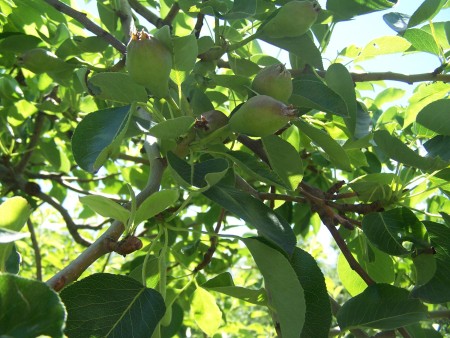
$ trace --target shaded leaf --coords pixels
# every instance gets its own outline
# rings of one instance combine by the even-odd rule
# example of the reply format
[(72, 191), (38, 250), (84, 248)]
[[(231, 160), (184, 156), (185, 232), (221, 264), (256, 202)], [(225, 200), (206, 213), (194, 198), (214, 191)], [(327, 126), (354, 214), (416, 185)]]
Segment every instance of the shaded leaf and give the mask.
[(65, 333), (68, 337), (119, 337), (146, 338), (151, 336), (165, 312), (165, 306), (163, 298), (157, 291), (145, 287), (140, 283), (130, 277), (101, 273), (96, 273), (66, 287), (61, 293), (61, 297), (66, 307), (68, 315)]
[(404, 32), (407, 28), (410, 17), (411, 16), (402, 13), (396, 12), (391, 12), (383, 15), (383, 19), (389, 27), (398, 33), (400, 33)]
[(407, 325), (426, 319), (427, 315), (427, 308), (419, 300), (410, 298), (410, 294), (407, 290), (386, 284), (375, 284), (367, 287), (365, 291), (346, 302), (337, 313), (337, 321), (342, 330), (360, 327), (372, 328), (386, 330), (398, 328)]
[(191, 34), (185, 36), (172, 38), (173, 52), (173, 69), (181, 71), (188, 71), (192, 70), (195, 64), (197, 58), (198, 52), (198, 48), (197, 41), (195, 35)]
[(424, 148), (427, 150), (428, 154), (432, 157), (439, 157), (443, 160), (447, 162), (450, 162), (450, 136), (447, 136), (437, 135), (423, 144)]
[(273, 170), (280, 178), (283, 182), (285, 187), (289, 190), (293, 191), (296, 190), (303, 178), (303, 164), (300, 155), (294, 147), (288, 142), (275, 135), (270, 135), (261, 139), (270, 164)]
[(396, 0), (392, 1), (385, 0), (371, 1), (347, 0), (327, 0), (326, 6), (327, 10), (334, 12), (336, 16), (339, 20), (346, 20), (356, 16), (390, 8), (398, 2)]
[(57, 294), (44, 283), (39, 281), (26, 279), (21, 277), (9, 274), (0, 274), (0, 298), (1, 302), (0, 311), (0, 335), (6, 337), (34, 338), (43, 335), (54, 337), (63, 337), (64, 322), (66, 315), (64, 307)]
[(275, 317), (280, 324), (282, 336), (287, 338), (300, 337), (305, 322), (306, 308), (304, 293), (303, 289), (293, 268), (287, 258), (278, 251), (265, 244), (257, 238), (246, 238), (241, 240), (243, 241), (251, 253), (256, 263), (264, 278), (265, 285), (271, 305), (276, 311)]
[(355, 89), (355, 85), (351, 75), (345, 66), (339, 63), (333, 63), (327, 70), (325, 76), (325, 80), (328, 86), (342, 98), (346, 105), (347, 109), (347, 113), (346, 115), (355, 119), (356, 119), (357, 110), (357, 106)]
[(97, 111), (89, 114), (79, 123), (74, 132), (72, 140), (72, 149), (75, 160), (80, 167), (85, 170), (91, 172), (96, 172), (107, 160), (111, 156), (117, 152), (124, 137), (128, 127), (130, 119), (130, 106), (125, 106), (121, 107), (115, 107)]
[(422, 109), (416, 117), (416, 121), (427, 128), (436, 132), (441, 135), (450, 136), (450, 99), (441, 99), (430, 103)]
[(308, 253), (300, 248), (296, 247), (291, 259), (291, 264), (299, 280), (304, 292), (306, 307), (305, 323), (303, 327), (301, 337), (307, 338), (310, 337), (328, 337), (332, 317), (331, 312), (329, 296), (328, 295), (324, 277), (314, 258)]
[(146, 102), (148, 97), (145, 87), (137, 84), (132, 80), (128, 74), (116, 72), (104, 72), (93, 75), (88, 81), (88, 87), (91, 93), (97, 98), (105, 100), (109, 100), (126, 104), (134, 102)]

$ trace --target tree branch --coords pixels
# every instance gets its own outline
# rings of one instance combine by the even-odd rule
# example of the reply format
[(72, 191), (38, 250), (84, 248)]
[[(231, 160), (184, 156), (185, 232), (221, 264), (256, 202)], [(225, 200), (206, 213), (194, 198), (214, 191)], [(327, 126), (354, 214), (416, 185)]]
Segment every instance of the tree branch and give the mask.
[[(46, 282), (47, 284), (56, 291), (60, 291), (63, 287), (79, 278), (80, 275), (93, 263), (99, 258), (111, 251), (111, 241), (117, 241), (125, 229), (123, 224), (119, 221), (115, 220), (111, 225), (97, 240), (66, 267)], [(165, 161), (159, 157), (159, 152), (156, 145), (146, 148), (149, 155), (150, 163), (150, 173), (149, 180), (146, 187), (136, 197), (136, 202), (138, 206), (150, 195), (159, 190), (160, 185), (163, 173), (166, 167)], [(130, 203), (125, 206), (130, 208)]]
[(164, 19), (162, 21), (162, 25), (167, 25), (171, 27), (172, 25), (173, 20), (175, 19), (177, 14), (179, 13), (180, 7), (178, 3), (176, 1), (171, 7), (168, 13)]
[(36, 271), (36, 279), (40, 281), (42, 281), (42, 259), (39, 244), (37, 240), (36, 235), (32, 221), (31, 222), (30, 217), (27, 221), (27, 226), (29, 231), (33, 249), (35, 255)]
[(87, 247), (91, 245), (91, 243), (83, 238), (81, 236), (78, 232), (78, 228), (71, 217), (67, 210), (60, 204), (50, 196), (44, 193), (39, 191), (34, 195), (43, 201), (49, 204), (60, 213), (64, 220), (66, 224), (68, 230), (71, 235), (75, 241), (77, 243)]
[(44, 123), (45, 115), (41, 110), (37, 114), (34, 126), (33, 134), (31, 136), (30, 140), (22, 157), (20, 161), (14, 169), (16, 175), (20, 174), (23, 172), (27, 165), (38, 142), (39, 142), (42, 129)]
[(137, 0), (128, 0), (128, 1), (130, 5), (137, 13), (143, 17), (150, 23), (156, 27), (159, 28), (163, 26), (163, 20), (160, 18), (155, 14), (149, 10)]
[(86, 29), (108, 42), (112, 46), (116, 49), (122, 54), (125, 55), (126, 51), (126, 46), (112, 35), (90, 20), (88, 19), (86, 14), (78, 11), (74, 9), (62, 2), (58, 0), (43, 0), (47, 3), (59, 11), (71, 17), (82, 24)]

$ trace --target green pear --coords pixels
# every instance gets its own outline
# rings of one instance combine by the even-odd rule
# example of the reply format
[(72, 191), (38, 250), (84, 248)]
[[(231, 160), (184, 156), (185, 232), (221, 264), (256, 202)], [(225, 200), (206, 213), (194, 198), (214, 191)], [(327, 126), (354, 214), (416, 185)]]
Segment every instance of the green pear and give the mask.
[(152, 94), (159, 98), (163, 98), (167, 96), (169, 90), (168, 86), (172, 64), (172, 57), (171, 53), (163, 43), (143, 31), (132, 35), (127, 47), (126, 67), (130, 76), (135, 82), (148, 88)]
[(250, 136), (261, 137), (267, 136), (273, 134), (287, 124), (291, 120), (295, 119), (297, 116), (297, 111), (292, 106), (288, 106), (272, 97), (265, 95), (259, 95), (251, 98), (242, 105), (230, 118), (229, 125), (232, 131)]
[(290, 72), (287, 70), (283, 64), (277, 64), (266, 67), (259, 72), (255, 77), (252, 83), (252, 89), (258, 93), (258, 94), (271, 96), (279, 101), (286, 102), (292, 94), (293, 86)]
[(267, 36), (273, 38), (293, 37), (305, 34), (317, 20), (318, 12), (322, 9), (316, 0), (311, 1), (305, 0), (303, 1), (291, 1), (282, 6), (274, 17), (265, 25), (262, 28), (263, 33)]
[(195, 126), (197, 130), (200, 137), (208, 135), (222, 127), (228, 124), (228, 117), (223, 112), (216, 110), (211, 110), (201, 114), (200, 118), (196, 120)]

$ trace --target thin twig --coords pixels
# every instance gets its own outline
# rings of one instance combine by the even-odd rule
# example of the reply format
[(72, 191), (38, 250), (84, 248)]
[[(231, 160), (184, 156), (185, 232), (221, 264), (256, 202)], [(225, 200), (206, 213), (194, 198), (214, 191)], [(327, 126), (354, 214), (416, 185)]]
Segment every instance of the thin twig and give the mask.
[[(80, 275), (93, 263), (99, 258), (111, 251), (111, 241), (117, 241), (124, 231), (124, 225), (119, 221), (115, 220), (107, 230), (89, 247), (67, 266), (46, 282), (47, 284), (56, 291), (60, 291), (63, 287), (79, 278)], [(150, 195), (159, 190), (160, 185), (163, 173), (167, 165), (165, 161), (159, 157), (159, 151), (155, 145), (149, 150), (153, 152), (149, 155), (150, 163), (150, 173), (149, 180), (146, 187), (136, 197), (136, 203), (138, 206)], [(127, 204), (126, 207), (129, 208), (131, 204)]]
[(36, 235), (33, 223), (29, 218), (27, 221), (27, 226), (30, 233), (30, 236), (34, 253), (35, 257), (36, 273), (36, 279), (40, 281), (42, 281), (42, 258), (38, 241)]
[(34, 126), (34, 129), (29, 142), (23, 155), (20, 161), (14, 169), (16, 175), (21, 174), (26, 167), (32, 155), (34, 150), (39, 142), (41, 133), (45, 118), (45, 114), (40, 110), (37, 114)]
[(412, 338), (411, 336), (404, 327), (402, 327), (396, 330), (401, 334), (403, 338)]
[(159, 28), (163, 26), (162, 19), (160, 18), (155, 14), (149, 10), (137, 0), (128, 0), (129, 3), (131, 7), (132, 8), (140, 15), (144, 18), (150, 23), (156, 27)]
[[(216, 250), (218, 242), (218, 236), (210, 236), (210, 245), (206, 252), (205, 253), (202, 261), (194, 268), (193, 272), (196, 273), (200, 271), (206, 267), (211, 261)], [(214, 231), (215, 234), (218, 234), (225, 216), (225, 209), (222, 208), (215, 228)]]
[(202, 30), (205, 15), (204, 14), (199, 12), (197, 15), (197, 18), (196, 23), (193, 30), (194, 34), (197, 39), (199, 38), (201, 33), (201, 28)]
[(112, 35), (90, 20), (88, 19), (86, 14), (78, 11), (74, 9), (62, 2), (58, 0), (43, 0), (47, 3), (59, 11), (71, 17), (82, 24), (86, 29), (108, 42), (112, 46), (119, 51), (123, 56), (126, 52), (126, 46)]
[(180, 10), (180, 7), (177, 1), (171, 7), (165, 18), (162, 20), (162, 24), (165, 25), (172, 26), (172, 23), (176, 17)]
[(60, 213), (64, 220), (66, 224), (68, 230), (71, 235), (75, 241), (77, 243), (86, 247), (90, 246), (92, 244), (85, 239), (81, 237), (77, 230), (78, 230), (77, 226), (74, 222), (67, 210), (60, 204), (50, 196), (42, 192), (38, 192), (35, 196), (45, 202), (49, 204)]

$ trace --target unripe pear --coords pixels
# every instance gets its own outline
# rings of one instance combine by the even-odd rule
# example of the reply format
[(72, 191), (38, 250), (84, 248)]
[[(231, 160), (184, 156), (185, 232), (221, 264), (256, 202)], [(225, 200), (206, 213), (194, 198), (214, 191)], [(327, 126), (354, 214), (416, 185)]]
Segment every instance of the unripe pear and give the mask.
[(42, 48), (35, 48), (25, 51), (18, 59), (19, 65), (37, 74), (49, 72), (57, 72), (67, 70), (74, 67), (66, 63), (61, 59), (54, 54), (47, 50)]
[(314, 0), (312, 1), (305, 0), (303, 1), (291, 1), (282, 6), (277, 13), (266, 25), (262, 27), (263, 32), (269, 37), (276, 38), (301, 36), (306, 33), (317, 20), (318, 13), (321, 8), (318, 2)]
[(195, 126), (200, 136), (204, 136), (208, 135), (222, 127), (228, 124), (228, 118), (225, 114), (220, 111), (216, 110), (211, 110), (201, 114), (200, 118), (196, 120)]
[(163, 43), (143, 31), (131, 35), (131, 39), (127, 46), (126, 67), (131, 78), (137, 83), (147, 87), (155, 97), (162, 98), (168, 96), (168, 86), (171, 68), (172, 68), (172, 57), (171, 53)]
[(298, 112), (292, 106), (288, 106), (281, 102), (269, 96), (263, 95), (259, 95), (251, 98), (247, 101), (231, 116), (229, 124), (232, 131), (248, 135), (248, 136), (263, 137), (273, 134), (287, 124), (291, 120), (296, 118)]
[(258, 93), (258, 94), (271, 96), (279, 101), (286, 102), (292, 94), (293, 86), (290, 72), (287, 70), (283, 64), (275, 64), (267, 67), (261, 70), (255, 77), (252, 83), (252, 89)]

